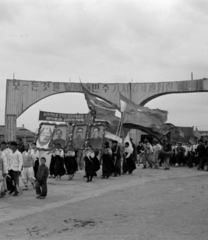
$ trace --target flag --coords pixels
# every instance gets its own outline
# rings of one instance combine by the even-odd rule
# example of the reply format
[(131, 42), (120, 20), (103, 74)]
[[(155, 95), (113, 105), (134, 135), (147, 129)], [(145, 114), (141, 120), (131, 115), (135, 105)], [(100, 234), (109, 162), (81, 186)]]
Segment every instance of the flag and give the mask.
[(115, 134), (117, 131), (118, 126), (120, 122), (121, 117), (121, 113), (119, 110), (118, 106), (107, 100), (105, 100), (94, 94), (90, 92), (82, 85), (82, 89), (89, 108), (92, 115), (94, 119), (94, 122), (107, 124), (106, 125), (106, 130), (110, 132), (111, 133)]
[(192, 137), (189, 139), (189, 143), (193, 144), (193, 146), (196, 142), (194, 137)]
[(158, 109), (150, 109), (146, 107), (141, 106), (134, 103), (120, 94), (120, 98), (121, 100), (126, 102), (126, 108), (124, 113), (123, 122), (123, 127), (125, 128), (138, 129), (143, 131), (157, 138), (157, 139), (161, 139), (163, 135), (163, 128), (164, 124), (167, 120), (167, 116), (168, 112)]
[(120, 93), (120, 110), (121, 112), (125, 112), (127, 105), (126, 101), (124, 98), (123, 100)]
[(127, 141), (129, 144), (129, 148), (131, 151), (132, 152), (133, 152), (133, 148), (132, 144), (130, 140), (130, 133), (128, 132), (124, 140), (124, 145)]
[(201, 138), (201, 134), (199, 132), (197, 126), (193, 134), (194, 136), (195, 137), (199, 140)]

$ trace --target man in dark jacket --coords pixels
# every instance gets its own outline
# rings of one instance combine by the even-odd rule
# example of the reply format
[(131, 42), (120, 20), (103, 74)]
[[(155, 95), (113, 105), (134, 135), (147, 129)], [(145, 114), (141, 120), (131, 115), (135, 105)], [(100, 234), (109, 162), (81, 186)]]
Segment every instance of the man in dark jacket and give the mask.
[(199, 144), (196, 149), (196, 153), (197, 153), (199, 159), (199, 163), (198, 170), (204, 170), (205, 160), (205, 153), (206, 149), (204, 144), (202, 140), (199, 140)]
[(42, 199), (44, 199), (47, 195), (47, 179), (49, 174), (49, 170), (47, 166), (45, 165), (46, 161), (46, 160), (43, 156), (40, 161), (41, 163), (41, 165), (39, 165), (38, 170), (36, 177), (36, 190), (37, 198)]

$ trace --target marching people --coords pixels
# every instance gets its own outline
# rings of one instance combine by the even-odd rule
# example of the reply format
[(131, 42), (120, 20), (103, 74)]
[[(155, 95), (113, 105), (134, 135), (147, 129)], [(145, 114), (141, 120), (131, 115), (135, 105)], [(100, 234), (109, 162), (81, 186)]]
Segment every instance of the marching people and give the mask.
[(187, 164), (189, 168), (192, 168), (193, 167), (195, 152), (195, 148), (194, 150), (193, 145), (189, 144), (188, 149), (188, 159)]
[(23, 161), (22, 156), (22, 154), (18, 151), (17, 147), (17, 143), (14, 141), (13, 140), (10, 144), (11, 149), (12, 151), (12, 155), (10, 164), (9, 168), (9, 172), (8, 174), (10, 178), (9, 184), (7, 184), (8, 190), (10, 191), (9, 194), (12, 194), (13, 192), (13, 196), (18, 196), (19, 194), (19, 176), (21, 172), (22, 168)]
[(3, 151), (0, 151), (0, 197), (4, 197), (6, 195), (6, 191), (5, 191), (6, 189), (5, 178), (8, 173), (8, 166), (6, 157)]
[(206, 172), (207, 170), (208, 172), (208, 143), (206, 140), (205, 145), (205, 163), (207, 166)]
[(112, 156), (112, 151), (110, 147), (109, 142), (105, 142), (102, 156), (102, 177), (103, 179), (107, 178), (106, 179), (110, 177), (114, 171), (114, 166)]
[(22, 190), (28, 190), (28, 182), (30, 181), (33, 187), (34, 188), (35, 188), (35, 184), (34, 186), (35, 180), (33, 167), (36, 160), (36, 158), (33, 151), (29, 150), (29, 145), (30, 144), (26, 143), (24, 149), (26, 150), (22, 153), (23, 163), (23, 167), (22, 172), (21, 174), (23, 183), (25, 186), (26, 187)]
[(56, 180), (61, 180), (61, 178), (64, 174), (65, 176), (66, 171), (64, 167), (64, 152), (62, 148), (61, 147), (60, 143), (57, 143), (56, 145), (56, 149), (54, 155), (55, 153), (55, 158), (54, 173), (56, 177)]
[(153, 143), (152, 150), (153, 148), (152, 159), (152, 163), (154, 168), (157, 169), (159, 168), (159, 162), (158, 160), (159, 152), (162, 148), (160, 144), (159, 144), (157, 140), (154, 140)]
[(134, 143), (132, 138), (130, 138), (130, 141), (132, 145), (133, 151), (132, 156), (131, 156), (133, 160), (135, 163), (136, 165), (137, 161), (137, 149), (135, 144)]
[(144, 151), (144, 149), (142, 141), (140, 141), (137, 147), (137, 162), (139, 167), (140, 165), (140, 164), (142, 161), (142, 155)]
[(161, 153), (164, 157), (164, 170), (169, 170), (170, 168), (170, 159), (173, 154), (172, 147), (171, 149), (171, 145), (170, 143), (166, 143), (165, 145), (164, 143), (163, 150), (161, 150)]
[(111, 147), (112, 152), (112, 156), (114, 164), (114, 177), (117, 177), (118, 174), (120, 177), (121, 173), (121, 153), (120, 146), (119, 146), (117, 141), (113, 140), (115, 141), (112, 141), (112, 149)]
[(150, 167), (151, 169), (152, 167), (152, 158), (153, 150), (152, 146), (148, 140), (144, 145), (144, 149), (143, 164), (143, 169), (146, 169), (147, 165), (147, 162)]
[(184, 163), (184, 154), (185, 150), (184, 147), (183, 147), (181, 142), (180, 141), (177, 145), (176, 150), (175, 148), (176, 152), (176, 167), (177, 165), (180, 166)]
[(87, 182), (91, 182), (93, 178), (93, 177), (95, 174), (96, 168), (95, 170), (95, 165), (93, 159), (95, 158), (95, 154), (93, 150), (92, 151), (92, 146), (90, 145), (88, 145), (87, 148), (84, 153), (85, 168), (85, 172), (87, 179), (86, 183)]
[(33, 167), (34, 173), (35, 179), (36, 177), (39, 164), (39, 150), (36, 149), (36, 144), (34, 141), (31, 145), (31, 153), (35, 156), (35, 160), (36, 159)]
[(36, 190), (36, 194), (37, 194), (36, 198), (41, 199), (45, 199), (45, 198), (47, 195), (47, 179), (49, 174), (49, 170), (47, 166), (45, 165), (46, 161), (47, 160), (43, 157), (41, 157), (40, 162), (41, 163), (38, 167), (37, 175), (36, 180), (36, 186), (35, 184)]
[(199, 161), (198, 170), (204, 170), (205, 160), (205, 155), (206, 149), (204, 144), (201, 138), (199, 141), (199, 143), (196, 149), (196, 152), (198, 156)]
[(3, 141), (1, 144), (1, 151), (5, 154), (7, 161), (7, 166), (9, 166), (11, 161), (12, 151), (9, 147), (10, 145), (10, 143), (5, 144), (7, 143)]
[(131, 146), (129, 142), (125, 142), (124, 158), (123, 167), (123, 174), (126, 174), (128, 172), (129, 174), (133, 174), (132, 173), (136, 168), (135, 160), (135, 156), (133, 156), (134, 150), (132, 146)]
[(56, 144), (53, 143), (51, 148), (49, 152), (47, 153), (50, 154), (51, 154), (51, 159), (49, 167), (49, 178), (53, 177), (54, 179), (55, 177), (54, 169), (56, 158), (55, 159)]
[(73, 150), (73, 146), (70, 144), (65, 148), (64, 159), (65, 165), (67, 172), (68, 176), (68, 180), (72, 180), (76, 171), (77, 171), (77, 163), (75, 154), (75, 150)]

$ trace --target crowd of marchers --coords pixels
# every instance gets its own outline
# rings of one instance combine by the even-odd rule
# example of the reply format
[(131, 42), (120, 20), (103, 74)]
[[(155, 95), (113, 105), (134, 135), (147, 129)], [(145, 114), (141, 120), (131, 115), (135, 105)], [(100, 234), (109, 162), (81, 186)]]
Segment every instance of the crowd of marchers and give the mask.
[[(155, 139), (152, 144), (146, 140), (135, 145), (131, 138), (130, 141), (126, 141), (123, 145), (114, 140), (112, 141), (106, 141), (102, 150), (93, 150), (92, 146), (88, 144), (84, 150), (80, 150), (74, 149), (70, 143), (62, 149), (60, 143), (53, 144), (51, 148), (47, 153), (51, 158), (47, 168), (46, 163), (46, 158), (42, 157), (35, 143), (24, 145), (22, 141), (18, 142), (13, 141), (8, 143), (2, 142), (0, 152), (0, 196), (4, 197), (8, 195), (18, 196), (23, 190), (29, 190), (29, 182), (36, 191), (36, 197), (40, 199), (46, 198), (47, 194), (47, 181), (48, 177), (58, 181), (60, 181), (64, 175), (68, 175), (67, 180), (72, 180), (78, 170), (85, 170), (84, 178), (86, 178), (86, 182), (92, 182), (93, 177), (98, 177), (97, 171), (101, 168), (101, 179), (107, 179), (110, 177), (116, 177), (128, 174), (132, 174), (135, 169), (142, 164), (142, 169), (150, 168), (155, 169), (161, 168), (168, 170), (172, 167), (187, 166), (191, 168), (195, 166), (200, 170), (208, 169), (208, 144), (201, 139), (197, 144), (170, 143), (165, 141), (160, 143)], [(25, 188), (20, 188), (20, 178)]]
[(137, 153), (138, 163), (143, 162), (143, 168), (147, 168), (147, 163), (150, 168), (158, 168), (164, 165), (164, 169), (166, 170), (170, 169), (170, 166), (175, 167), (186, 166), (190, 168), (195, 166), (198, 170), (202, 170), (206, 169), (208, 172), (208, 143), (201, 138), (197, 143), (193, 144), (189, 143), (175, 142), (171, 143), (165, 141), (161, 144), (154, 140), (152, 145), (147, 141), (143, 142), (145, 143), (139, 142), (137, 149)]

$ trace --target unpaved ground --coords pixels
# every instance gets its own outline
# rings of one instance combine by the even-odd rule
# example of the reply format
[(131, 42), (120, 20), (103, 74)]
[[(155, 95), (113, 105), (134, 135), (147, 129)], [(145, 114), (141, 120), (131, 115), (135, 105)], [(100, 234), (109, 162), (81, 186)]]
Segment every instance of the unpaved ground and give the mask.
[(138, 168), (133, 175), (128, 175), (117, 178), (111, 178), (107, 180), (103, 180), (98, 177), (94, 179), (92, 183), (86, 183), (82, 177), (84, 173), (83, 170), (77, 173), (74, 180), (69, 182), (64, 178), (61, 182), (49, 179), (49, 194), (47, 199), (43, 200), (36, 199), (34, 190), (25, 191), (22, 195), (18, 197), (8, 196), (0, 200), (0, 239), (4, 240), (13, 239), (25, 240), (34, 239), (47, 239), (54, 240), (68, 239), (77, 240), (81, 239), (90, 240), (125, 240), (191, 240), (208, 240), (208, 172), (200, 172), (195, 169), (179, 168), (174, 168), (169, 171), (148, 169), (144, 170)]

